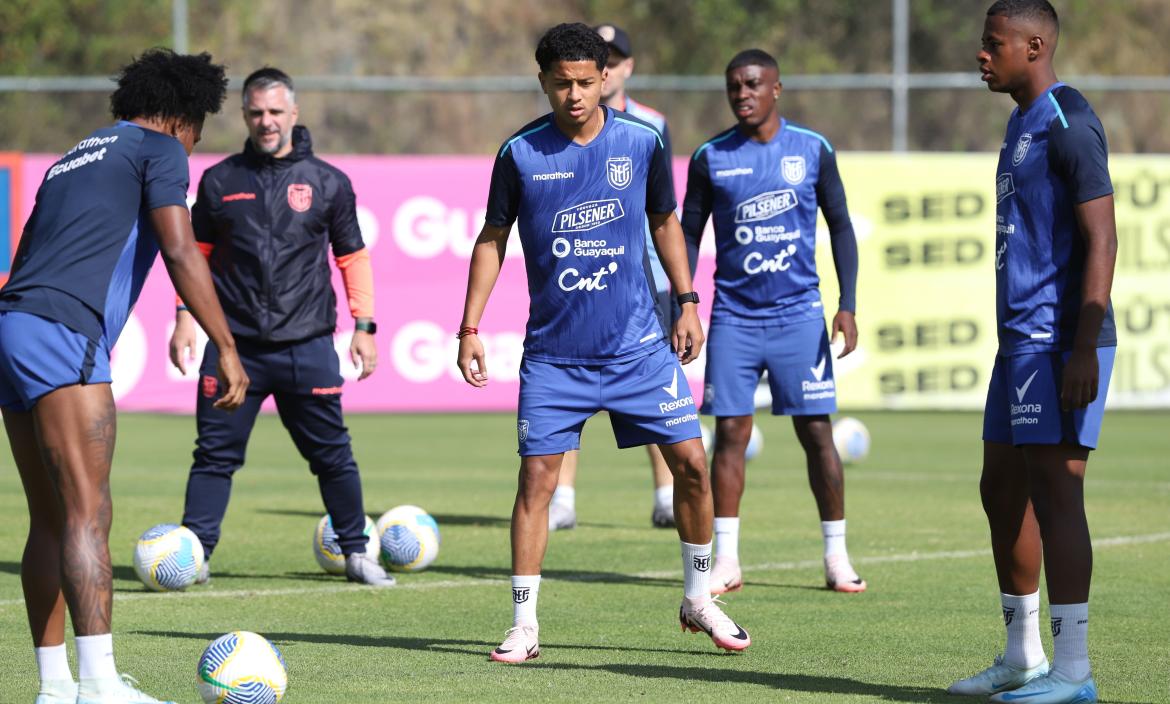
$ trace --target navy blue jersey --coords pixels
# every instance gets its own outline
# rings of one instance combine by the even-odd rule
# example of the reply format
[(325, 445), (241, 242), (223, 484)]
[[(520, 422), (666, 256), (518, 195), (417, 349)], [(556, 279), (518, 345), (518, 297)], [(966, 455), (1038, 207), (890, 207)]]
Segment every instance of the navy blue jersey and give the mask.
[(699, 147), (691, 159), (682, 223), (693, 256), (709, 215), (713, 214), (716, 245), (715, 295), (711, 321), (750, 326), (782, 324), (824, 318), (815, 259), (817, 211), (820, 206), (829, 224), (842, 292), (840, 308), (854, 312), (857, 263), (856, 243), (848, 215), (844, 190), (830, 143), (817, 133), (782, 119), (779, 131), (768, 143), (759, 143), (732, 127)]
[(531, 301), (524, 354), (537, 361), (574, 364), (606, 364), (650, 354), (663, 344), (665, 338), (654, 311), (652, 290), (644, 269), (646, 213), (669, 213), (675, 209), (668, 158), (660, 134), (646, 122), (602, 106), (605, 121), (600, 133), (587, 146), (574, 143), (557, 128), (550, 113), (526, 125), (503, 145), (494, 164), (485, 222), (494, 227), (508, 227), (517, 222), (524, 253)]
[[(1059, 82), (1035, 100), (1025, 113), (1016, 108), (1009, 120), (997, 170), (996, 250), (997, 316), (1000, 355), (1069, 350), (1074, 341), (1081, 306), (1086, 247), (1073, 210), (1075, 205), (1113, 193), (1107, 162), (1107, 146), (1103, 127), (1087, 101), (1075, 90)], [(1116, 345), (1116, 328), (1111, 304), (1098, 337), (1098, 346)]]
[(58, 160), (45, 174), (15, 257), (12, 276), (0, 293), (0, 310), (19, 310), (59, 322), (97, 342), (104, 338), (111, 347), (116, 342), (154, 262), (159, 247), (148, 213), (163, 206), (185, 205), (189, 178), (187, 155), (181, 143), (171, 136), (123, 121), (111, 127), (98, 129)]

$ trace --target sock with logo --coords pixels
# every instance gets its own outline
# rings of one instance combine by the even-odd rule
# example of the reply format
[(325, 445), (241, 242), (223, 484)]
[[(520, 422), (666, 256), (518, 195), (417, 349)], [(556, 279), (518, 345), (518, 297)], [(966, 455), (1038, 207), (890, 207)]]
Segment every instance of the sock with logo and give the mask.
[(537, 600), (541, 575), (527, 575), (523, 576), (513, 575), (511, 579), (514, 611), (513, 626), (526, 625), (534, 626), (538, 623), (536, 614)]
[(118, 675), (113, 654), (112, 634), (107, 634), (84, 636), (77, 636), (75, 640), (79, 667), (79, 680), (93, 680), (116, 679)]
[(673, 484), (655, 488), (655, 503), (656, 507), (662, 508), (673, 507)]
[(684, 593), (687, 598), (710, 597), (709, 580), (711, 565), (711, 542), (704, 545), (691, 544), (680, 540), (682, 554), (684, 578)]
[(834, 521), (821, 521), (823, 539), (824, 541), (824, 557), (827, 558), (834, 555), (846, 555), (846, 523), (845, 519)]
[(1038, 591), (1027, 595), (1018, 595), (1001, 594), (1001, 603), (1004, 622), (1007, 636), (1004, 657), (1004, 663), (1014, 668), (1025, 669), (1035, 667), (1044, 661), (1045, 657), (1039, 629), (1039, 610), (1040, 600)]
[(575, 487), (567, 485), (558, 485), (554, 492), (551, 501), (567, 508), (571, 510), (575, 510)]
[(60, 681), (73, 681), (67, 657), (66, 645), (63, 643), (57, 646), (41, 647), (34, 648), (37, 665), (41, 682), (53, 680)]
[(714, 517), (715, 548), (717, 557), (738, 560), (738, 538), (740, 517)]
[(1054, 649), (1052, 671), (1065, 680), (1079, 682), (1089, 677), (1091, 673), (1087, 649), (1088, 609), (1087, 603), (1060, 605), (1050, 603), (1050, 610)]

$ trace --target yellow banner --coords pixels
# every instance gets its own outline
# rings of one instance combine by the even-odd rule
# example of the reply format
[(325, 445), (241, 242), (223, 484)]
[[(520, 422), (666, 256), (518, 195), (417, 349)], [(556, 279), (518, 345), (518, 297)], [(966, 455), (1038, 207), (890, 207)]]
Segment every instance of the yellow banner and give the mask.
[[(994, 260), (995, 154), (938, 155), (840, 154), (839, 163), (859, 244), (858, 316), (859, 344), (856, 353), (836, 361), (839, 401), (842, 409), (982, 408), (996, 348)], [(1115, 189), (1119, 251), (1112, 295), (1120, 344), (1109, 390), (1110, 407), (1170, 407), (1170, 157), (1113, 156), (1110, 163)], [(820, 238), (818, 262), (827, 314), (834, 312), (838, 288), (827, 238)]]

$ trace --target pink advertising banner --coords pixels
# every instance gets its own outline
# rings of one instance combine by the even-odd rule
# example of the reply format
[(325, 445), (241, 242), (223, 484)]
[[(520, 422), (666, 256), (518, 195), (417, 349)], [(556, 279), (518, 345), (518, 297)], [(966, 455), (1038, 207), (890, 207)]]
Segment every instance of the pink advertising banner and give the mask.
[[(349, 175), (355, 190), (363, 236), (371, 253), (376, 287), (377, 338), (380, 364), (372, 377), (360, 382), (347, 353), (352, 327), (338, 275), (333, 278), (341, 306), (336, 344), (346, 382), (343, 403), (348, 411), (471, 411), (515, 409), (518, 391), (518, 375), (529, 301), (521, 248), (514, 231), (508, 250), (508, 258), (480, 326), (491, 380), (487, 389), (474, 389), (463, 381), (455, 365), (457, 342), (454, 336), (460, 322), (470, 254), (482, 223), (492, 164), (491, 157), (339, 156), (326, 159)], [(168, 361), (168, 343), (174, 319), (174, 291), (161, 262), (157, 262), (113, 355), (114, 391), (121, 410), (191, 413), (195, 402), (198, 361), (188, 365), (188, 375), (182, 375)], [(22, 224), (32, 209), (37, 183), (56, 156), (24, 155), (25, 184), (20, 203)], [(202, 172), (222, 157), (197, 155), (191, 159), (191, 200)], [(709, 274), (698, 282), (704, 321), (709, 313), (711, 280)], [(701, 391), (702, 358), (686, 367), (694, 391)], [(686, 159), (675, 161), (676, 187), (685, 185)], [(711, 235), (704, 238), (704, 254), (710, 257)]]

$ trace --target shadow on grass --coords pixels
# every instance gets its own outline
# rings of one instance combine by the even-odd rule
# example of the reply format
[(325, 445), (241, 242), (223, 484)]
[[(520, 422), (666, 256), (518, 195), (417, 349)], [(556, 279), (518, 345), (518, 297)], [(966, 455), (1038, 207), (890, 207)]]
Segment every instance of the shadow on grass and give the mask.
[[(665, 586), (678, 586), (682, 580), (681, 574), (676, 578), (654, 578), (613, 572), (597, 571), (563, 570), (543, 568), (541, 573), (542, 579), (575, 582), (600, 583), (658, 587)], [(490, 579), (509, 580), (512, 574), (511, 568), (505, 567), (445, 565), (431, 565), (427, 572), (455, 575), (478, 579)]]

